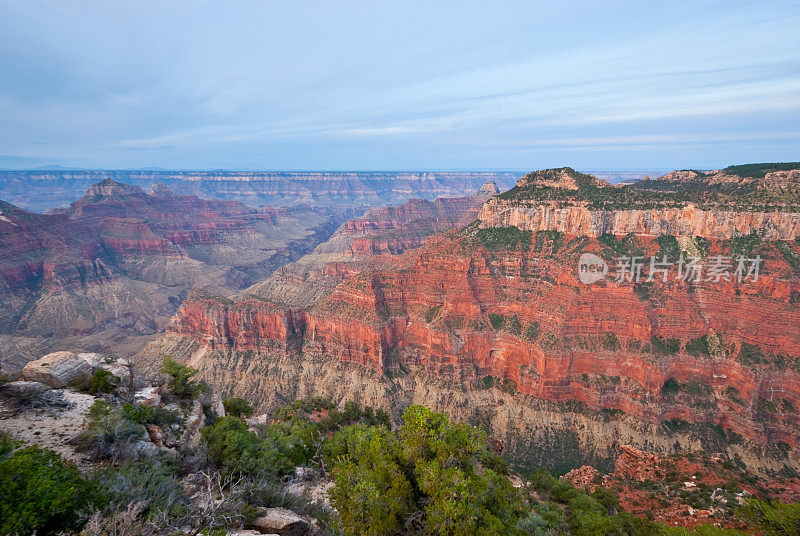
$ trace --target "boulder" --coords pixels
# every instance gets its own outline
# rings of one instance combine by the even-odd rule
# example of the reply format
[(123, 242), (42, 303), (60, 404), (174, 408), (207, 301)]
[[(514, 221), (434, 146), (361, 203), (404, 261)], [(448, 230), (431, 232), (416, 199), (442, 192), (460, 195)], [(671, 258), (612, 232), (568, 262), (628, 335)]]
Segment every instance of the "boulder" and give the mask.
[(105, 358), (101, 354), (93, 353), (81, 353), (76, 356), (84, 360), (91, 365), (94, 369), (101, 368), (101, 364), (105, 364)]
[(103, 369), (120, 378), (127, 378), (129, 374), (128, 360), (124, 359), (116, 359), (108, 358), (100, 354), (94, 353), (82, 353), (77, 356), (83, 359), (95, 369)]
[(205, 421), (205, 416), (202, 409), (202, 404), (197, 400), (195, 400), (190, 414), (186, 421), (186, 425), (184, 433), (181, 438), (181, 444), (185, 446), (192, 447), (199, 445), (200, 435), (199, 431)]
[(139, 405), (154, 407), (158, 406), (161, 402), (161, 397), (156, 387), (150, 387), (146, 387), (137, 391), (134, 395), (135, 400)]
[(23, 378), (28, 381), (39, 382), (54, 388), (64, 388), (71, 385), (89, 380), (93, 373), (93, 367), (89, 362), (71, 352), (65, 351), (61, 351), (48, 354), (41, 358), (25, 365), (22, 372)]
[(143, 424), (147, 432), (149, 437), (153, 444), (160, 448), (164, 446), (164, 436), (163, 432), (159, 426), (154, 424)]
[(305, 481), (310, 481), (316, 479), (319, 475), (318, 471), (310, 467), (300, 466), (295, 467), (294, 475), (293, 479), (298, 482)]
[(123, 447), (120, 452), (122, 459), (131, 459), (146, 458), (158, 455), (160, 450), (160, 449), (148, 439), (141, 439), (131, 442)]
[(312, 529), (311, 524), (290, 510), (283, 508), (269, 508), (264, 510), (262, 514), (251, 523), (251, 527), (262, 534), (276, 534), (279, 536), (304, 536), (311, 533)]
[(651, 453), (645, 452), (628, 445), (621, 445), (622, 452), (615, 464), (615, 476), (636, 481), (656, 480), (656, 474), (660, 460), (657, 456)]
[(571, 483), (577, 488), (581, 489), (588, 488), (590, 492), (594, 492), (597, 486), (597, 481), (600, 476), (599, 471), (593, 467), (588, 465), (583, 466), (572, 470), (565, 474), (562, 478)]
[(159, 448), (155, 444), (148, 440), (139, 440), (134, 443), (134, 452), (136, 452), (139, 457), (151, 457), (159, 454)]
[(51, 387), (43, 383), (32, 381), (14, 381), (0, 385), (0, 392), (12, 397), (24, 399), (33, 399), (51, 390)]
[(218, 394), (214, 393), (211, 398), (211, 409), (216, 413), (218, 417), (225, 417), (226, 415), (225, 406), (224, 408), (223, 402), (221, 398)]

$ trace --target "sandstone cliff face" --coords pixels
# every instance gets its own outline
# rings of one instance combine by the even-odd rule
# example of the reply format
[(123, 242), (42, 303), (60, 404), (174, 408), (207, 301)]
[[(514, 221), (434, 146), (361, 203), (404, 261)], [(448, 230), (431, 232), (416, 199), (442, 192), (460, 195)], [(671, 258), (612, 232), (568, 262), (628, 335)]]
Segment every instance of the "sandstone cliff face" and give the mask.
[(462, 226), (475, 220), (478, 211), (485, 201), (497, 193), (497, 189), (493, 182), (486, 185), (470, 197), (439, 198), (432, 202), (420, 199), (413, 199), (399, 206), (371, 208), (363, 217), (347, 221), (337, 232), (336, 235), (352, 237), (351, 249), (352, 253), (370, 255), (386, 253), (395, 254), (422, 246), (427, 236), (433, 233)]
[(479, 218), (484, 228), (513, 226), (523, 230), (540, 231), (556, 231), (571, 235), (598, 237), (604, 234), (619, 235), (633, 234), (644, 236), (689, 236), (723, 239), (756, 233), (769, 240), (793, 240), (800, 236), (800, 170), (769, 172), (762, 179), (739, 177), (720, 172), (705, 174), (693, 171), (674, 172), (654, 180), (644, 180), (632, 185), (613, 187), (589, 175), (583, 175), (569, 168), (533, 172), (523, 177), (511, 191), (488, 201), (480, 211)]
[(598, 237), (606, 233), (616, 235), (634, 234), (648, 236), (697, 236), (707, 238), (728, 238), (760, 232), (769, 240), (793, 240), (800, 236), (800, 213), (737, 212), (720, 210), (701, 210), (691, 205), (681, 208), (641, 210), (591, 210), (585, 205), (564, 207), (555, 202), (529, 207), (494, 199), (486, 203), (480, 211), (479, 218), (483, 227), (504, 227), (513, 226), (525, 230), (539, 231), (550, 230), (568, 234)]
[[(643, 298), (633, 283), (585, 286), (576, 280), (577, 252), (571, 249), (581, 238), (567, 239), (556, 254), (530, 250), (490, 252), (464, 238), (438, 236), (420, 249), (397, 257), (393, 268), (366, 270), (345, 280), (310, 309), (278, 308), (260, 300), (246, 299), (228, 303), (213, 299), (187, 301), (166, 330), (175, 342), (198, 345), (185, 356), (217, 384), (226, 376), (244, 384), (223, 384), (266, 405), (274, 404), (279, 393), (303, 384), (308, 392), (332, 396), (344, 392), (339, 380), (310, 377), (333, 364), (344, 374), (372, 371), (358, 383), (372, 392), (370, 402), (390, 409), (405, 400), (424, 401), (424, 395), (441, 402), (438, 408), (476, 421), (498, 412), (480, 402), (509, 390), (509, 409), (539, 420), (548, 403), (577, 414), (584, 431), (554, 426), (565, 434), (578, 434), (577, 442), (606, 455), (621, 438), (637, 446), (652, 444), (667, 453), (675, 442), (724, 450), (763, 467), (798, 466), (800, 378), (796, 356), (800, 356), (800, 311), (792, 299), (800, 289), (800, 283), (778, 250), (763, 250), (769, 272), (752, 285), (651, 283), (647, 287), (650, 298)], [(511, 456), (523, 456), (530, 424), (508, 419), (491, 420), (492, 431), (508, 445)], [(620, 436), (590, 437), (583, 432), (612, 422), (626, 431)], [(701, 337), (722, 341), (719, 347), (699, 354), (689, 350)], [(256, 374), (273, 367), (289, 383), (283, 388)], [(658, 350), (658, 341), (678, 340), (678, 348), (671, 353)], [(641, 238), (641, 247), (656, 254), (657, 243)], [(602, 254), (600, 243), (581, 241), (586, 249)], [(280, 362), (300, 359), (294, 372)], [(724, 252), (724, 243), (712, 242), (710, 250)], [(750, 359), (753, 347), (760, 349), (760, 362)], [(776, 450), (789, 449), (773, 460), (768, 453)]]
[(392, 257), (405, 251), (421, 247), (430, 235), (474, 221), (483, 202), (496, 194), (497, 188), (492, 182), (473, 195), (464, 197), (438, 199), (432, 202), (415, 198), (399, 206), (371, 208), (364, 216), (346, 221), (325, 243), (321, 244), (310, 254), (289, 265), (278, 270), (267, 279), (243, 291), (244, 295), (297, 308), (307, 308), (332, 292), (339, 283), (367, 269), (393, 266)]

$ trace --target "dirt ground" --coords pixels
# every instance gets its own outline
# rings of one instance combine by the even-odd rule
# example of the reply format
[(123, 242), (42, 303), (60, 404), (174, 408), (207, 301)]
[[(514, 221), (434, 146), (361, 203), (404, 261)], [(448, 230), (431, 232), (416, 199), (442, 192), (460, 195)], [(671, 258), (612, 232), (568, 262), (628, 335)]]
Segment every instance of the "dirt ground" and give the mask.
[(95, 400), (93, 396), (68, 390), (53, 390), (53, 393), (60, 393), (70, 404), (69, 408), (53, 407), (26, 407), (20, 408), (13, 404), (7, 399), (0, 397), (0, 432), (10, 433), (14, 438), (29, 443), (34, 443), (57, 452), (65, 458), (77, 463), (80, 462), (81, 455), (74, 450), (67, 442), (83, 430), (88, 410)]

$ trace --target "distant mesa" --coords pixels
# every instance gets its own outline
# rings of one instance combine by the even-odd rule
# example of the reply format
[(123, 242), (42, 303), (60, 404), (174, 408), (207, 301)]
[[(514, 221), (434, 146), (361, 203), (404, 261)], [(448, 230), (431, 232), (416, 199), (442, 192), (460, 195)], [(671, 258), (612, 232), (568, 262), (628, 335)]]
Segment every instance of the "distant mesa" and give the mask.
[(588, 186), (599, 187), (605, 187), (610, 186), (607, 182), (592, 175), (582, 174), (569, 167), (557, 168), (540, 170), (527, 174), (517, 183), (517, 187), (526, 188), (557, 188), (569, 190), (577, 190), (582, 189)]
[(144, 191), (140, 187), (133, 185), (119, 183), (110, 178), (108, 178), (91, 186), (87, 191), (85, 197), (95, 197), (112, 198), (132, 195), (137, 196), (144, 195)]
[(496, 195), (500, 193), (499, 189), (494, 181), (488, 181), (483, 184), (479, 191), (481, 193), (487, 193), (491, 195)]

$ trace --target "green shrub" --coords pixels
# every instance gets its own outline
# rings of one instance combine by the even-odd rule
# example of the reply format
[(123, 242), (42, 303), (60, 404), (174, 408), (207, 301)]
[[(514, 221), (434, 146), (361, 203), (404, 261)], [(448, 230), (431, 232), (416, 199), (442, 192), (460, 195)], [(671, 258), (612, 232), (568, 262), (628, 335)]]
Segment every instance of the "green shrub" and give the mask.
[(335, 462), (331, 472), (335, 483), (330, 500), (340, 513), (341, 523), (347, 535), (391, 534), (399, 531), (414, 505), (414, 491), (401, 466), (399, 444), (395, 435), (384, 428), (355, 425), (337, 433), (332, 449)]
[(602, 345), (604, 349), (611, 351), (616, 351), (620, 350), (621, 346), (619, 341), (616, 335), (611, 332), (607, 332), (602, 338)]
[(102, 393), (111, 393), (119, 386), (121, 379), (108, 371), (103, 369), (98, 369), (93, 375), (86, 388), (86, 391), (90, 394), (95, 396)]
[(516, 335), (520, 335), (522, 331), (521, 324), (517, 315), (512, 315), (507, 317), (499, 314), (489, 313), (488, 316), (490, 323), (495, 330), (500, 331), (504, 331)]
[(125, 402), (121, 408), (121, 413), (122, 417), (134, 423), (140, 424), (149, 423), (153, 421), (155, 414), (155, 409), (151, 407)]
[[(90, 408), (87, 429), (77, 436), (77, 447), (78, 451), (89, 452), (93, 460), (115, 460), (125, 453), (126, 447), (143, 436), (145, 431), (141, 423), (126, 417), (124, 408), (114, 407), (101, 400), (97, 400)], [(128, 416), (135, 416), (139, 413), (132, 404), (126, 404), (131, 407), (128, 411)]]
[(513, 227), (478, 229), (473, 238), (474, 243), (481, 245), (492, 251), (512, 251), (522, 249), (527, 249), (531, 246), (532, 236), (532, 231), (523, 231)]
[(665, 255), (669, 261), (677, 261), (677, 259), (681, 253), (681, 249), (675, 236), (669, 235), (663, 235), (656, 238), (659, 248), (658, 260), (662, 260)]
[(489, 313), (488, 316), (491, 326), (496, 330), (500, 330), (505, 320), (505, 316), (493, 313)]
[(55, 452), (35, 446), (19, 447), (6, 436), (0, 435), (0, 518), (0, 534), (14, 534), (27, 535), (35, 533), (42, 535), (56, 534), (62, 531), (79, 529), (83, 515), (104, 506), (106, 498), (98, 486), (83, 477), (76, 467), (66, 462)]
[(655, 336), (651, 338), (651, 344), (655, 353), (665, 355), (676, 354), (680, 349), (680, 341), (675, 338), (663, 339), (663, 338)]
[(436, 306), (432, 307), (426, 311), (425, 316), (426, 322), (429, 323), (433, 321), (433, 320), (438, 314), (442, 306), (441, 304)]
[(218, 465), (229, 472), (241, 474), (289, 474), (293, 467), (289, 459), (276, 449), (271, 447), (268, 442), (250, 431), (245, 423), (237, 417), (227, 416), (218, 419), (214, 424), (201, 428), (201, 440), (208, 452), (209, 457)]
[(223, 404), (226, 414), (236, 417), (245, 417), (253, 414), (254, 410), (243, 398), (235, 397), (223, 401)]
[(540, 327), (538, 321), (532, 321), (528, 326), (525, 331), (524, 336), (527, 340), (534, 341), (538, 336), (540, 331)]
[(197, 374), (197, 370), (174, 361), (170, 356), (164, 358), (161, 372), (167, 376), (170, 390), (175, 396), (185, 399), (192, 399), (196, 397), (207, 389), (205, 384), (192, 381), (191, 378)]
[[(577, 489), (567, 481), (556, 479), (546, 468), (539, 468), (531, 476), (531, 484), (545, 500), (533, 506), (543, 523), (539, 525), (542, 531), (534, 534), (569, 534), (585, 536), (604, 535), (616, 535), (641, 536), (662, 534), (663, 527), (645, 519), (637, 518), (619, 509), (619, 501), (613, 490), (607, 488), (599, 487), (591, 494), (584, 490)], [(562, 512), (560, 505), (565, 507)]]
[(505, 329), (510, 333), (516, 335), (521, 335), (521, 324), (517, 315), (513, 315), (507, 319)]
[(764, 501), (756, 499), (749, 499), (741, 511), (742, 515), (764, 531), (765, 534), (770, 536), (789, 535), (795, 535), (800, 534), (800, 503), (783, 504)]
[(542, 252), (548, 249), (553, 253), (555, 253), (560, 250), (561, 246), (563, 245), (564, 237), (563, 233), (555, 230), (536, 231), (533, 248), (537, 252)]
[(708, 340), (708, 335), (703, 335), (701, 337), (689, 340), (686, 344), (685, 349), (688, 354), (695, 356), (710, 356), (710, 350)]
[(348, 535), (388, 534), (425, 528), (425, 533), (434, 535), (465, 534), (497, 535), (515, 533), (518, 520), (526, 514), (521, 495), (509, 484), (505, 463), (489, 449), (484, 433), (467, 425), (451, 423), (446, 417), (419, 406), (412, 405), (403, 414), (403, 424), (397, 433), (386, 429), (359, 425), (344, 428), (335, 434), (326, 456), (334, 478), (334, 488), (331, 494), (332, 502), (340, 513), (343, 532)]
[(751, 366), (761, 364), (765, 362), (763, 350), (759, 346), (750, 344), (742, 341), (738, 358), (743, 364)]
[(105, 490), (114, 509), (124, 509), (130, 504), (140, 502), (146, 504), (145, 518), (148, 514), (163, 513), (167, 515), (174, 521), (184, 517), (189, 513), (190, 505), (180, 481), (177, 464), (170, 459), (157, 457), (123, 462), (119, 467), (106, 467), (96, 470), (91, 479)]

